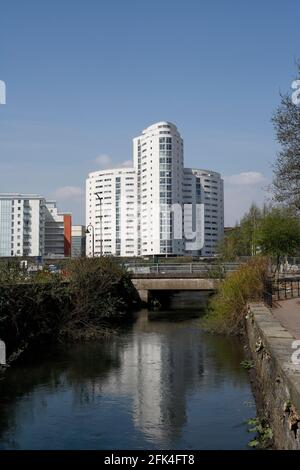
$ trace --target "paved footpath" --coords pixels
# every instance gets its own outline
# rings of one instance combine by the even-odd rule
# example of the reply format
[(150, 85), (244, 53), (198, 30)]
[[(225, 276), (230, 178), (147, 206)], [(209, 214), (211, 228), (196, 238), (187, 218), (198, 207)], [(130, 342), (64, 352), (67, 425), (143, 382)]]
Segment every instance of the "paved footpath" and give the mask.
[(296, 339), (300, 339), (300, 298), (295, 298), (293, 299), (283, 300), (278, 302), (273, 306), (272, 311), (274, 316)]

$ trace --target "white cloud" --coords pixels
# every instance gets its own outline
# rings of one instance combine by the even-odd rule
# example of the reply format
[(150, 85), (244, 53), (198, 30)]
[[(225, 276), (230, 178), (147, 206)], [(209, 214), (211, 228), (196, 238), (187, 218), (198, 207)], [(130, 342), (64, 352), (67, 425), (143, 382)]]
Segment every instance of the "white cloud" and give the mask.
[(268, 180), (261, 172), (249, 171), (224, 177), (224, 189), (225, 225), (233, 225), (240, 220), (249, 209), (252, 203), (254, 203), (261, 206), (270, 199), (270, 195), (267, 190)]
[(131, 160), (126, 160), (122, 162), (121, 165), (123, 167), (132, 167), (133, 165), (133, 161)]
[(57, 188), (53, 193), (53, 195), (56, 199), (63, 200), (71, 199), (79, 197), (81, 197), (85, 194), (84, 190), (80, 187), (69, 186), (65, 186), (63, 187)]
[(258, 184), (262, 184), (266, 183), (266, 179), (262, 173), (253, 171), (248, 171), (250, 172), (242, 172), (238, 174), (234, 174), (229, 176), (225, 176), (224, 178), (225, 184), (227, 184), (231, 186), (257, 186)]
[(58, 205), (59, 212), (70, 212), (72, 215), (72, 224), (82, 224), (84, 220), (85, 206), (85, 191), (82, 187), (70, 186), (64, 186), (56, 189), (49, 195), (49, 199), (53, 199), (57, 201)]
[(112, 160), (111, 156), (110, 156), (106, 154), (101, 154), (94, 159), (95, 163), (101, 167), (101, 169), (103, 169), (110, 168), (112, 164)]
[(94, 161), (98, 166), (99, 164), (100, 169), (106, 169), (113, 168), (111, 169), (117, 168), (126, 167), (130, 167), (134, 166), (132, 160), (126, 160), (122, 162), (118, 163), (113, 163), (113, 161), (112, 157), (106, 154), (101, 154), (95, 158)]

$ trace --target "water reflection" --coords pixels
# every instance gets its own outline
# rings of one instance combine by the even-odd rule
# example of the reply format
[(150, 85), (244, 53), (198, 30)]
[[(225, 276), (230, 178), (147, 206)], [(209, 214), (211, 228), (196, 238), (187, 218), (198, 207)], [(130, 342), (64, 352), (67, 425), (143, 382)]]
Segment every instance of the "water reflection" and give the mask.
[(246, 429), (240, 427), (245, 419), (255, 414), (255, 410), (249, 410), (243, 403), (253, 400), (246, 373), (240, 368), (243, 352), (237, 341), (208, 335), (202, 332), (197, 318), (189, 318), (177, 317), (177, 321), (169, 321), (168, 315), (176, 315), (176, 311), (158, 312), (156, 320), (149, 320), (149, 312), (145, 309), (139, 313), (133, 326), (118, 336), (108, 340), (69, 348), (61, 347), (34, 364), (11, 369), (5, 381), (0, 382), (0, 448), (183, 448), (244, 448), (248, 439)]

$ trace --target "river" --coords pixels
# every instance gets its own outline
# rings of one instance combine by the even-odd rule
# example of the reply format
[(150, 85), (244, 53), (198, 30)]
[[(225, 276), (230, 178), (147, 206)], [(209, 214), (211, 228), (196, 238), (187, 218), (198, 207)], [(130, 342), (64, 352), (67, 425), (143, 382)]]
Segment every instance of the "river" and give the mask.
[(238, 339), (211, 335), (201, 329), (199, 318), (201, 314), (200, 304), (205, 302), (205, 297), (198, 298), (195, 293), (174, 294), (169, 305), (156, 313), (143, 309), (135, 315), (135, 320), (117, 335), (101, 341), (69, 346), (61, 345), (35, 355), (29, 362), (11, 367), (0, 384), (0, 449), (246, 449), (250, 438), (245, 421), (257, 414), (247, 372), (239, 365), (244, 358), (243, 348)]

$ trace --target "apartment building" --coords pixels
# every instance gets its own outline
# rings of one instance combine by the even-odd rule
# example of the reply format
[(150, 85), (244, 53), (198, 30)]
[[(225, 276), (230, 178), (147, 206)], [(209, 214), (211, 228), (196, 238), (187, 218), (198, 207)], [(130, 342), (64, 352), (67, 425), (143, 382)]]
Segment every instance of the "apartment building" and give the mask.
[(37, 195), (13, 193), (0, 193), (0, 257), (39, 257), (43, 256), (48, 257), (63, 257), (71, 255), (71, 214), (63, 214), (59, 213), (55, 201), (48, 201), (43, 197)]
[(71, 257), (71, 235), (72, 217), (70, 213), (60, 213), (58, 210), (56, 201), (45, 201), (45, 242), (44, 253), (46, 257), (54, 258)]
[(185, 245), (183, 239), (173, 238), (173, 232), (176, 222), (182, 224), (180, 210), (182, 199), (183, 165), (183, 141), (175, 125), (167, 122), (160, 122), (149, 127), (143, 131), (141, 135), (133, 139), (133, 162), (137, 177), (138, 211), (137, 217), (138, 223), (138, 255), (171, 254), (184, 254)]
[(220, 174), (214, 171), (189, 168), (184, 168), (184, 147), (183, 140), (176, 126), (169, 122), (163, 121), (152, 125), (142, 131), (141, 135), (133, 139), (133, 168), (123, 168), (99, 171), (90, 173), (86, 183), (86, 223), (89, 228), (86, 252), (88, 256), (107, 254), (119, 256), (183, 255), (187, 253), (195, 255), (212, 256), (216, 253), (218, 244), (223, 236), (224, 220), (223, 181)]
[(44, 251), (45, 219), (45, 199), (37, 195), (11, 194), (6, 194), (2, 193), (0, 196), (0, 257), (26, 256), (42, 256)]
[(95, 256), (111, 254), (117, 256), (133, 256), (137, 254), (137, 219), (136, 215), (137, 211), (137, 176), (134, 168), (120, 168), (117, 169), (98, 171), (90, 173), (86, 183), (86, 222), (88, 233), (87, 232), (86, 252), (88, 256)]
[(196, 230), (198, 235), (197, 240), (199, 240), (198, 245), (193, 246), (193, 243), (186, 242), (186, 252), (195, 255), (201, 250), (201, 256), (213, 256), (216, 252), (220, 241), (223, 237), (224, 231), (224, 195), (223, 181), (219, 173), (209, 170), (203, 170), (191, 168), (184, 168), (183, 201), (186, 209), (184, 212), (186, 232), (186, 239), (191, 240)]
[(85, 256), (86, 252), (86, 227), (82, 225), (72, 225), (71, 236), (71, 254), (72, 258), (82, 257)]

